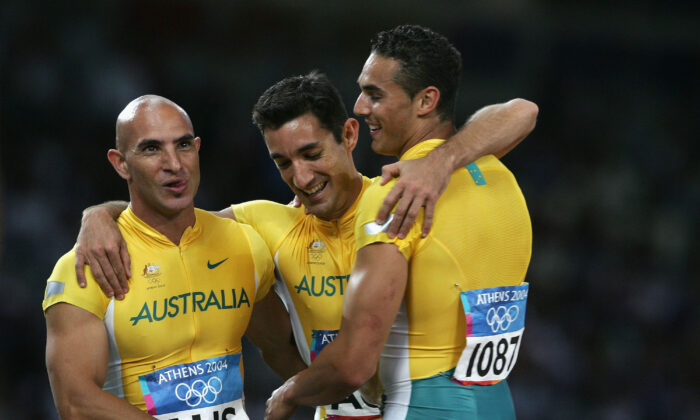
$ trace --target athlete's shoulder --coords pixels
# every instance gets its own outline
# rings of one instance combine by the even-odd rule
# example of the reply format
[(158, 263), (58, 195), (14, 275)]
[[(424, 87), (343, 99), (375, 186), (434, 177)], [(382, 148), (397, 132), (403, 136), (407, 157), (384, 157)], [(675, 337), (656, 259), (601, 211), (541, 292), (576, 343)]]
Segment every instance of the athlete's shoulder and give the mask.
[(68, 267), (72, 267), (74, 275), (74, 268), (76, 256), (75, 247), (74, 247), (60, 257), (55, 264), (53, 272), (56, 273), (63, 273), (66, 271), (70, 272), (70, 270), (66, 270)]
[(265, 200), (256, 200), (232, 205), (231, 207), (236, 217), (240, 222), (255, 225), (271, 218), (277, 223), (293, 222), (304, 216), (304, 212), (303, 208), (297, 208), (271, 201)]
[(222, 217), (219, 217), (207, 211), (195, 207), (195, 215), (197, 222), (203, 226), (207, 227), (222, 228), (231, 227), (235, 227), (238, 223), (234, 220)]
[(369, 180), (368, 184), (359, 198), (359, 206), (357, 210), (370, 207), (374, 208), (381, 204), (386, 196), (391, 190), (397, 182), (397, 178), (391, 179), (386, 185), (381, 185), (381, 177), (378, 176)]
[(488, 186), (492, 187), (499, 186), (506, 186), (513, 187), (518, 185), (514, 175), (507, 166), (502, 163), (498, 158), (492, 155), (486, 155), (467, 165), (460, 171), (456, 171), (455, 174), (461, 173), (466, 176), (461, 179), (469, 185), (473, 185), (477, 187), (481, 187)]
[(238, 221), (250, 225), (258, 232), (265, 242), (270, 250), (274, 251), (288, 234), (300, 223), (302, 223), (306, 215), (303, 208), (297, 208), (269, 201), (261, 200), (258, 200), (231, 206)]
[(264, 249), (265, 253), (269, 253), (269, 250), (260, 234), (251, 226), (240, 222), (239, 226), (242, 231), (247, 238), (251, 245), (251, 250), (254, 252)]
[(85, 275), (87, 282), (85, 289), (78, 286), (75, 270), (75, 250), (74, 248), (69, 251), (59, 258), (50, 276), (47, 281), (42, 307), (44, 311), (49, 307), (57, 303), (65, 302), (86, 310), (94, 314), (100, 318), (104, 317), (104, 310), (109, 300), (101, 291), (93, 277), (89, 266), (85, 266)]
[[(487, 155), (481, 157), (475, 161), (475, 164), (483, 170), (507, 170), (507, 168), (498, 158), (493, 155)], [(468, 169), (469, 164), (466, 168)]]

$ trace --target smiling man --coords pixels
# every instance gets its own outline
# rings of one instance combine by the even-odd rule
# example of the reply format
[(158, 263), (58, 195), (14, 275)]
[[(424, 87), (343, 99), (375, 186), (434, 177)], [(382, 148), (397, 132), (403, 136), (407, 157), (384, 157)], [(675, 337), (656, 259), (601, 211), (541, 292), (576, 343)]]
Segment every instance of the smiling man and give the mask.
[[(307, 369), (292, 377), (268, 399), (266, 419), (288, 419), (298, 405), (316, 405), (331, 402), (354, 391), (374, 375), (379, 361), (379, 377), (385, 390), (383, 419), (508, 419), (516, 417), (506, 379), (516, 360), (523, 327), (527, 286), (522, 284), (529, 263), (531, 248), (531, 225), (524, 198), (512, 174), (496, 157), (489, 154), (455, 171), (435, 209), (435, 222), (429, 235), (423, 236), (420, 227), (421, 216), (405, 237), (389, 235), (389, 222), (377, 223), (376, 216), (395, 181), (383, 186), (379, 179), (364, 187), (354, 215), (355, 264), (345, 292), (340, 330), (332, 343), (328, 344)], [(445, 38), (428, 29), (413, 25), (405, 25), (378, 34), (372, 42), (372, 50), (357, 81), (361, 90), (354, 109), (356, 115), (366, 118), (375, 152), (401, 157), (401, 164), (425, 157), (451, 146), (443, 141), (455, 133), (453, 118), (461, 61), (459, 53)]]
[[(262, 349), (265, 360), (283, 377), (289, 377), (303, 368), (291, 362), (285, 350), (290, 342), (295, 344), (304, 362), (309, 365), (335, 337), (340, 326), (343, 303), (355, 257), (354, 226), (359, 199), (372, 181), (358, 173), (354, 165), (352, 154), (358, 139), (359, 123), (348, 115), (338, 92), (325, 75), (314, 73), (286, 78), (267, 89), (258, 100), (253, 111), (253, 119), (263, 135), (270, 156), (275, 162), (283, 179), (300, 199), (302, 206), (297, 208), (262, 200), (234, 205), (216, 214), (250, 224), (262, 237), (274, 258), (277, 270), (275, 289), (285, 305), (272, 293), (256, 305), (248, 333), (252, 341)], [(426, 159), (401, 163), (428, 164), (429, 172), (420, 165), (414, 178), (427, 178), (438, 183), (446, 182), (453, 168), (445, 164), (461, 166), (457, 159), (473, 160), (484, 154), (500, 153), (511, 148), (532, 130), (536, 115), (534, 104), (522, 99), (483, 108), (449, 143), (457, 144), (457, 152), (438, 161)], [(103, 206), (86, 212), (79, 240), (80, 246), (86, 250), (119, 249), (119, 231), (115, 234), (111, 217)], [(318, 409), (319, 418), (377, 418), (380, 411), (357, 392), (343, 395)], [(115, 253), (102, 260), (120, 260), (119, 254)], [(414, 169), (407, 165), (399, 169), (405, 172)], [(104, 273), (113, 268), (108, 264), (104, 264)], [(90, 266), (100, 267), (97, 261)], [(115, 206), (121, 210), (125, 204)], [(83, 266), (79, 263), (79, 274)]]
[(48, 280), (43, 305), (47, 326), (46, 362), (55, 402), (61, 417), (65, 419), (198, 418), (247, 419), (243, 406), (241, 338), (246, 330), (255, 302), (263, 297), (272, 285), (274, 267), (266, 246), (257, 233), (248, 226), (217, 217), (195, 208), (193, 202), (200, 180), (198, 152), (201, 144), (185, 111), (173, 102), (159, 96), (147, 95), (130, 102), (119, 115), (116, 126), (116, 148), (108, 151), (109, 161), (120, 176), (127, 181), (131, 203), (118, 217), (119, 229), (138, 269), (128, 296), (122, 300), (105, 297), (87, 270), (86, 275), (90, 281), (85, 289), (78, 286), (75, 270), (75, 251), (69, 252), (59, 260)]

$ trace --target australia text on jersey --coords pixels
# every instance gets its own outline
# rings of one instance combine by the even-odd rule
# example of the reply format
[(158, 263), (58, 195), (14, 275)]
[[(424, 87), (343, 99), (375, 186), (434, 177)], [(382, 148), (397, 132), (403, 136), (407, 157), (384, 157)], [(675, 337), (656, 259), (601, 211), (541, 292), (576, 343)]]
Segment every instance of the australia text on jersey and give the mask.
[(330, 296), (334, 296), (337, 291), (340, 295), (344, 295), (344, 288), (349, 279), (349, 274), (345, 275), (325, 276), (316, 277), (311, 275), (309, 280), (305, 274), (297, 285), (293, 286), (296, 290), (298, 294), (305, 293), (309, 296), (314, 296), (318, 297), (323, 295)]
[(215, 290), (210, 290), (207, 297), (207, 293), (199, 291), (172, 296), (150, 302), (144, 302), (137, 316), (130, 318), (134, 327), (140, 320), (149, 320), (147, 322), (160, 321), (168, 317), (172, 318), (180, 314), (185, 314), (189, 311), (194, 312), (199, 311), (203, 312), (213, 308), (218, 310), (235, 309), (240, 307), (245, 304), (250, 309), (250, 301), (245, 288), (241, 288), (239, 293), (234, 287), (230, 291), (221, 289), (218, 295)]

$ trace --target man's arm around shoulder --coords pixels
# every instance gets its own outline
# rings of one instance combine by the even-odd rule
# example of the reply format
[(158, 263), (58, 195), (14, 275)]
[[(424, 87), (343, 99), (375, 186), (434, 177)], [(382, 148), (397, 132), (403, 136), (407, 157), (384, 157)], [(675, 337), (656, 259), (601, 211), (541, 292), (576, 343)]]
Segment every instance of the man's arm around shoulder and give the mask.
[(58, 303), (46, 309), (47, 336), (46, 355), (46, 362), (50, 383), (56, 406), (62, 419), (151, 419), (153, 418), (121, 399), (101, 389), (107, 374), (109, 350), (107, 337), (103, 321), (87, 311), (67, 303)]

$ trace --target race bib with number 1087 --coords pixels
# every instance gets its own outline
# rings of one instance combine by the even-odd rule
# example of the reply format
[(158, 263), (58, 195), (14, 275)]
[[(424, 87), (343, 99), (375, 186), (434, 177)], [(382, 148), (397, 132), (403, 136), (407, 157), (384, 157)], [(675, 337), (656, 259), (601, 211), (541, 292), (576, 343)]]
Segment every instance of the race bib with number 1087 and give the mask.
[(510, 286), (471, 290), (460, 294), (466, 318), (466, 344), (454, 373), (453, 380), (463, 385), (491, 385), (506, 379), (516, 362), (524, 330), (525, 313), (529, 284), (523, 283), (518, 286)]

